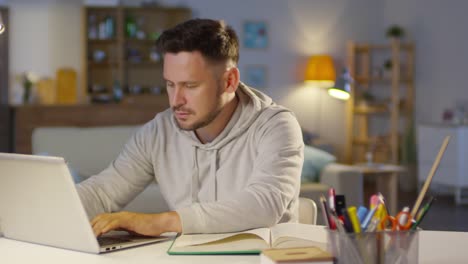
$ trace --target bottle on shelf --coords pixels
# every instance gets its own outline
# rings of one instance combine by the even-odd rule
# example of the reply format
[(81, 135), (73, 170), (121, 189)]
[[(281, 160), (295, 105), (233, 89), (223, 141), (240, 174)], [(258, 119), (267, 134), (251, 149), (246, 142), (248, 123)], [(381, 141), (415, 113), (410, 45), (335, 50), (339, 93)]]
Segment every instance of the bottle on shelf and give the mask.
[(137, 30), (137, 25), (135, 19), (132, 15), (128, 15), (126, 18), (125, 26), (126, 30), (127, 37), (131, 38), (135, 38)]
[(96, 16), (94, 15), (90, 15), (88, 18), (88, 38), (91, 39), (97, 39), (98, 37), (98, 29), (96, 23)]
[(123, 91), (119, 81), (116, 79), (115, 81), (114, 79), (113, 90), (112, 88), (113, 94), (113, 98), (115, 102), (120, 102), (122, 100), (123, 96)]
[(105, 29), (106, 38), (111, 39), (109, 38), (114, 38), (115, 34), (115, 22), (113, 17), (111, 16), (106, 16), (105, 21)]

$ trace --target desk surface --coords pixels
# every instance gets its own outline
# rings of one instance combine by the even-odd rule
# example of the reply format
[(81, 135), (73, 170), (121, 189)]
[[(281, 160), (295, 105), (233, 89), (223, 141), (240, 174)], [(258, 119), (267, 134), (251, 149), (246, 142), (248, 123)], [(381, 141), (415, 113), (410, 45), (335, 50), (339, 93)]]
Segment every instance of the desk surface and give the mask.
[[(166, 242), (124, 250), (106, 254), (98, 255), (84, 253), (21, 242), (0, 238), (0, 263), (48, 263), (52, 264), (57, 263), (77, 264), (88, 263), (106, 264), (127, 263), (155, 264), (174, 263), (202, 263), (206, 264), (215, 263), (223, 263), (252, 264), (260, 262), (259, 256), (253, 255), (217, 256), (170, 256), (165, 253), (171, 242)], [(468, 243), (468, 232), (423, 231), (421, 231), (420, 236), (419, 263), (467, 263), (468, 257), (468, 252), (465, 248)]]

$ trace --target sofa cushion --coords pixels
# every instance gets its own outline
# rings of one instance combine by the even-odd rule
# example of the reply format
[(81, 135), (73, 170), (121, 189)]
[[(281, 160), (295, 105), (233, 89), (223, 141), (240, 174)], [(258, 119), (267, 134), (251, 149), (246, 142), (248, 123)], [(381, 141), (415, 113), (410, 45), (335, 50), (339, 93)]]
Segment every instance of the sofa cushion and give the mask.
[(304, 151), (304, 162), (301, 175), (301, 182), (318, 182), (320, 173), (324, 167), (330, 163), (335, 162), (336, 158), (332, 155), (327, 152), (311, 146), (305, 144)]

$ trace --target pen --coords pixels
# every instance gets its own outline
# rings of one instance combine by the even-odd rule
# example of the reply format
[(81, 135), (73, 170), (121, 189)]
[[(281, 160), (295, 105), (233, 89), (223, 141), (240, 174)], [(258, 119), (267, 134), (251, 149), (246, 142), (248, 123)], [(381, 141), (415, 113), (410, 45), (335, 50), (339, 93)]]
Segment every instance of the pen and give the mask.
[(378, 195), (381, 202), (381, 204), (383, 204), (385, 211), (387, 215), (391, 215), (390, 214), (386, 205), (384, 195), (383, 197), (382, 193), (379, 192)]
[(335, 203), (335, 190), (334, 188), (330, 188), (328, 194), (328, 199), (329, 197), (328, 203), (329, 201), (329, 207), (331, 211), (332, 212), (336, 212)]
[(375, 207), (377, 207), (380, 203), (380, 199), (378, 195), (375, 194), (370, 197), (369, 206), (369, 208), (372, 209)]
[(411, 230), (416, 230), (416, 229), (420, 224), (432, 204), (434, 200), (434, 197), (431, 196), (428, 202), (420, 211), (417, 218), (416, 222), (412, 225)]
[(350, 219), (349, 215), (346, 209), (347, 208), (342, 208), (341, 212), (343, 217), (343, 224), (346, 231), (346, 232), (351, 233), (355, 232), (354, 231), (353, 226)]
[(360, 223), (357, 215), (357, 211), (356, 207), (352, 206), (347, 209), (348, 216), (352, 226), (355, 233), (360, 233), (361, 231)]
[(336, 228), (335, 222), (334, 221), (331, 217), (329, 213), (328, 208), (326, 201), (326, 199), (322, 194), (320, 197), (321, 207), (323, 218), (325, 223), (326, 223), (330, 230), (335, 230)]
[(372, 220), (368, 226), (367, 230), (365, 231), (368, 232), (372, 232), (376, 231), (376, 230), (378, 226), (379, 221), (380, 223), (380, 219), (378, 218), (376, 218)]
[(345, 210), (346, 208), (346, 200), (344, 195), (335, 195), (335, 209), (338, 216), (341, 216), (344, 208)]
[(364, 219), (361, 223), (361, 226), (362, 230), (367, 230), (368, 226), (372, 219), (377, 209), (377, 205), (370, 210)]

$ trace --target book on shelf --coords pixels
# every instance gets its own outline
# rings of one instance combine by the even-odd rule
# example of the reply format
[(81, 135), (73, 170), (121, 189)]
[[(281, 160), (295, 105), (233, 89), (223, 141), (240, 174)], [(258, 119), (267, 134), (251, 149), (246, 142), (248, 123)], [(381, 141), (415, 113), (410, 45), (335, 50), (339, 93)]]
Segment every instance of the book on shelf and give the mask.
[(288, 263), (301, 264), (311, 263), (316, 264), (334, 264), (334, 258), (332, 254), (320, 248), (316, 247), (301, 247), (299, 248), (276, 248), (263, 250), (260, 256), (260, 264), (286, 264)]
[(167, 253), (171, 255), (206, 255), (229, 254), (260, 254), (262, 250), (272, 248), (316, 247), (323, 250), (327, 249), (327, 234), (324, 226), (309, 225), (294, 223), (282, 223), (270, 228), (260, 228), (248, 230), (240, 232), (212, 234), (183, 234), (176, 238)]

